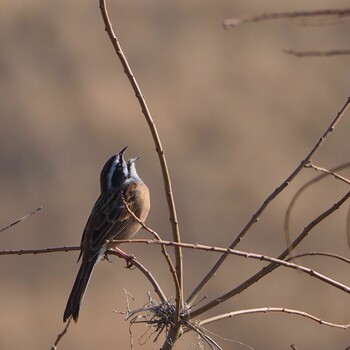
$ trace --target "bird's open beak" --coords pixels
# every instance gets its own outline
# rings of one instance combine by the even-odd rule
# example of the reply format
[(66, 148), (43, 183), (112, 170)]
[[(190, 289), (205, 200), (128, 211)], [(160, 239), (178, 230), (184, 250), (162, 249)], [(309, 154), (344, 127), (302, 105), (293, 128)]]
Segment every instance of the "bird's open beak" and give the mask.
[(122, 149), (119, 153), (119, 155), (122, 155), (122, 157), (124, 153), (128, 146), (126, 146), (126, 147)]

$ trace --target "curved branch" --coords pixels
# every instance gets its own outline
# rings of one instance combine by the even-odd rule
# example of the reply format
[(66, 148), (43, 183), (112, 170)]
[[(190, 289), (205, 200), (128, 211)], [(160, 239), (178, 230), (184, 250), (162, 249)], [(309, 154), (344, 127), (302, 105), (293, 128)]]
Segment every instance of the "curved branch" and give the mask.
[[(153, 287), (158, 296), (162, 302), (167, 302), (167, 299), (165, 295), (157, 281), (153, 276), (151, 272), (134, 257), (131, 256), (128, 262), (134, 266), (144, 274), (144, 275), (149, 281)], [(115, 255), (117, 256), (125, 259), (125, 256), (121, 255), (119, 251), (117, 250), (112, 249), (108, 249), (106, 253), (108, 254)]]
[[(287, 246), (291, 247), (290, 230), (290, 219), (292, 210), (294, 207), (296, 202), (300, 196), (308, 187), (317, 182), (325, 178), (330, 175), (332, 175), (336, 178), (343, 181), (347, 182), (345, 178), (343, 178), (339, 175), (336, 172), (344, 169), (350, 167), (350, 162), (347, 162), (331, 169), (330, 171), (324, 169), (323, 174), (322, 174), (307, 182), (301, 187), (298, 190), (294, 195), (292, 199), (289, 204), (285, 214), (284, 223), (284, 230)], [(309, 163), (305, 164), (305, 167), (311, 167)], [(291, 255), (291, 250), (288, 254)], [(350, 237), (348, 241), (350, 242)]]
[(201, 326), (221, 320), (241, 315), (260, 313), (275, 312), (282, 312), (302, 316), (312, 320), (320, 324), (336, 328), (346, 329), (350, 327), (350, 324), (339, 324), (333, 323), (326, 321), (324, 321), (317, 317), (308, 313), (298, 310), (289, 309), (281, 307), (263, 307), (265, 308), (260, 308), (243, 310), (227, 313), (209, 318), (202, 321), (198, 322), (198, 325)]
[[(100, 8), (103, 19), (105, 25), (105, 29), (109, 37), (111, 42), (128, 78), (138, 100), (142, 111), (148, 124), (155, 144), (161, 167), (164, 181), (165, 191), (169, 212), (173, 235), (173, 240), (177, 242), (181, 242), (176, 210), (175, 205), (170, 177), (164, 152), (158, 132), (144, 97), (133, 73), (130, 67), (119, 42), (114, 32), (106, 7), (106, 0), (99, 0)], [(183, 304), (183, 260), (181, 248), (175, 249), (176, 266), (176, 270), (180, 288), (176, 285), (176, 306), (178, 318), (175, 323), (180, 321), (179, 317)]]
[(350, 264), (350, 259), (344, 257), (340, 255), (326, 252), (309, 252), (305, 253), (301, 253), (287, 259), (285, 260), (288, 261), (293, 261), (293, 259), (296, 259), (307, 256), (323, 256), (332, 258), (337, 259), (346, 263)]

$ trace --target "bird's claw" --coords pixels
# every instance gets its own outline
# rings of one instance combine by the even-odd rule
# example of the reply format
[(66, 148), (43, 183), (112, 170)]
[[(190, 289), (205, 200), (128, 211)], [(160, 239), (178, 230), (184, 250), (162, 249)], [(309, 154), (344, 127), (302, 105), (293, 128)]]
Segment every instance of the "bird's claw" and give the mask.
[(125, 268), (132, 269), (130, 268), (135, 268), (134, 264), (133, 263), (136, 259), (136, 257), (135, 256), (131, 254), (127, 254), (127, 256), (125, 258), (126, 265)]

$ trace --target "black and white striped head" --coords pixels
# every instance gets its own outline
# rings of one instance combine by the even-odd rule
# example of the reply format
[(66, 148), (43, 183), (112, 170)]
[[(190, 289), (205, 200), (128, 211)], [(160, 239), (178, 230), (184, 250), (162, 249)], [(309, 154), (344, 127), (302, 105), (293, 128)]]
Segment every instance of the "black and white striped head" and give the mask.
[(128, 176), (128, 165), (123, 156), (127, 146), (122, 150), (118, 154), (113, 156), (107, 161), (102, 170), (100, 177), (101, 193), (105, 192), (111, 189), (117, 189), (127, 180)]

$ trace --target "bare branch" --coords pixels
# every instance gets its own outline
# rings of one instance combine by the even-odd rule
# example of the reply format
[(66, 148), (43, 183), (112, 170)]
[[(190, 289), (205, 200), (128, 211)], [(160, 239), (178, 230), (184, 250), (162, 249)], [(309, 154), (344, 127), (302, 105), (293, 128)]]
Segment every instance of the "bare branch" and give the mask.
[(224, 20), (223, 25), (225, 29), (230, 29), (241, 24), (245, 23), (258, 22), (270, 20), (285, 19), (310, 18), (334, 17), (340, 20), (350, 16), (350, 8), (346, 8), (342, 9), (331, 9), (308, 11), (282, 12), (267, 13), (256, 15), (250, 15), (228, 19)]
[[(159, 239), (155, 240), (143, 239), (132, 239), (130, 240), (114, 240), (109, 242), (114, 243), (140, 243), (152, 245), (153, 244), (158, 244), (162, 246), (169, 246), (186, 248), (191, 249), (208, 251), (210, 252), (225, 253), (252, 259), (271, 262), (286, 267), (299, 270), (336, 287), (346, 292), (348, 292), (349, 287), (332, 280), (329, 278), (313, 270), (294, 263), (289, 263), (293, 259), (282, 260), (264, 255), (221, 247), (217, 247), (194, 243), (176, 242), (163, 240)], [(63, 247), (47, 248), (43, 249), (13, 250), (8, 250), (0, 251), (0, 255), (16, 255), (37, 254), (74, 251), (80, 250), (80, 247), (76, 246), (69, 247), (65, 246)], [(156, 281), (148, 269), (145, 268), (139, 261), (132, 257), (130, 257), (132, 264), (140, 270), (160, 292), (162, 301), (167, 300), (164, 294)], [(339, 255), (325, 252), (310, 252), (306, 253), (300, 254), (295, 257), (312, 256), (326, 256), (338, 259), (348, 263), (350, 263), (350, 259), (348, 259)], [(121, 258), (125, 259), (125, 255), (121, 256), (119, 252), (113, 248), (107, 250), (106, 254), (116, 255)]]
[(28, 214), (4, 227), (0, 229), (0, 233), (10, 228), (23, 221), (24, 221), (39, 211), (43, 209), (42, 205), (41, 207), (38, 208), (34, 210)]
[(297, 315), (310, 319), (320, 324), (336, 328), (346, 329), (350, 327), (350, 324), (339, 324), (333, 323), (326, 321), (324, 321), (317, 317), (308, 313), (302, 311), (284, 308), (282, 307), (263, 307), (265, 308), (260, 308), (244, 310), (237, 311), (223, 314), (206, 319), (197, 323), (201, 326), (221, 320), (234, 317), (236, 316), (243, 315), (261, 313), (276, 312), (280, 312)]
[(22, 255), (35, 254), (33, 255), (40, 254), (52, 253), (61, 252), (80, 251), (80, 246), (64, 246), (62, 247), (47, 248), (39, 249), (30, 249), (10, 250), (4, 250), (0, 251), (0, 256), (5, 255)]
[[(99, 0), (100, 8), (103, 19), (105, 25), (105, 29), (109, 37), (111, 42), (128, 78), (137, 98), (149, 127), (155, 144), (161, 167), (164, 181), (165, 192), (168, 205), (171, 224), (172, 224), (173, 240), (177, 242), (181, 242), (176, 210), (170, 177), (163, 147), (154, 121), (152, 117), (147, 104), (134, 75), (130, 67), (120, 44), (115, 34), (107, 11), (106, 0)], [(177, 277), (179, 282), (180, 288), (176, 284), (176, 294), (177, 312), (178, 318), (175, 323), (179, 323), (179, 319), (180, 311), (183, 305), (183, 260), (181, 248), (175, 249), (176, 267)]]
[(283, 52), (297, 57), (326, 57), (344, 55), (349, 55), (350, 53), (350, 49), (334, 50), (320, 51), (322, 50), (306, 51), (302, 51), (290, 49), (283, 49)]
[[(349, 287), (331, 279), (328, 277), (321, 274), (316, 271), (294, 263), (289, 262), (291, 258), (286, 261), (279, 258), (275, 258), (265, 255), (220, 247), (209, 246), (201, 244), (168, 241), (159, 239), (155, 240), (143, 239), (132, 239), (130, 240), (111, 240), (110, 243), (139, 243), (152, 245), (153, 244), (158, 244), (162, 246), (169, 246), (186, 248), (221, 253), (225, 253), (247, 258), (263, 261), (265, 261), (276, 264), (276, 268), (279, 265), (289, 268), (299, 270), (348, 293), (350, 293)], [(80, 250), (80, 247), (66, 247), (24, 250), (0, 251), (0, 255), (14, 255), (39, 254), (57, 252), (63, 252)], [(131, 256), (129, 261), (136, 267), (148, 278), (151, 283), (158, 291), (162, 302), (167, 300), (159, 285), (152, 275), (150, 271), (147, 269), (135, 258)], [(350, 263), (349, 259), (330, 253), (315, 252), (302, 254), (299, 256), (314, 255), (320, 255), (333, 257)], [(125, 259), (125, 253), (121, 254), (119, 250), (115, 248), (109, 248), (106, 253)]]
[[(246, 225), (229, 247), (229, 248), (234, 249), (243, 238), (250, 228), (258, 221), (260, 216), (275, 197), (281, 193), (289, 184), (300, 172), (304, 167), (311, 159), (337, 125), (344, 115), (348, 108), (350, 103), (350, 98), (348, 98), (346, 102), (319, 140), (312, 149), (306, 157), (300, 164), (292, 173), (274, 192), (270, 194), (260, 207), (254, 214), (251, 219)], [(212, 268), (194, 290), (186, 301), (187, 305), (191, 306), (196, 299), (200, 293), (211, 279), (227, 257), (227, 253), (224, 253), (218, 260)]]
[[(158, 296), (162, 302), (167, 302), (167, 299), (160, 286), (156, 280), (153, 276), (151, 272), (134, 257), (130, 257), (130, 261), (127, 262), (130, 263), (142, 272), (144, 275), (149, 281), (153, 287)], [(126, 258), (122, 254), (121, 256), (118, 250), (112, 249), (107, 249), (107, 254), (115, 255), (122, 258)]]

